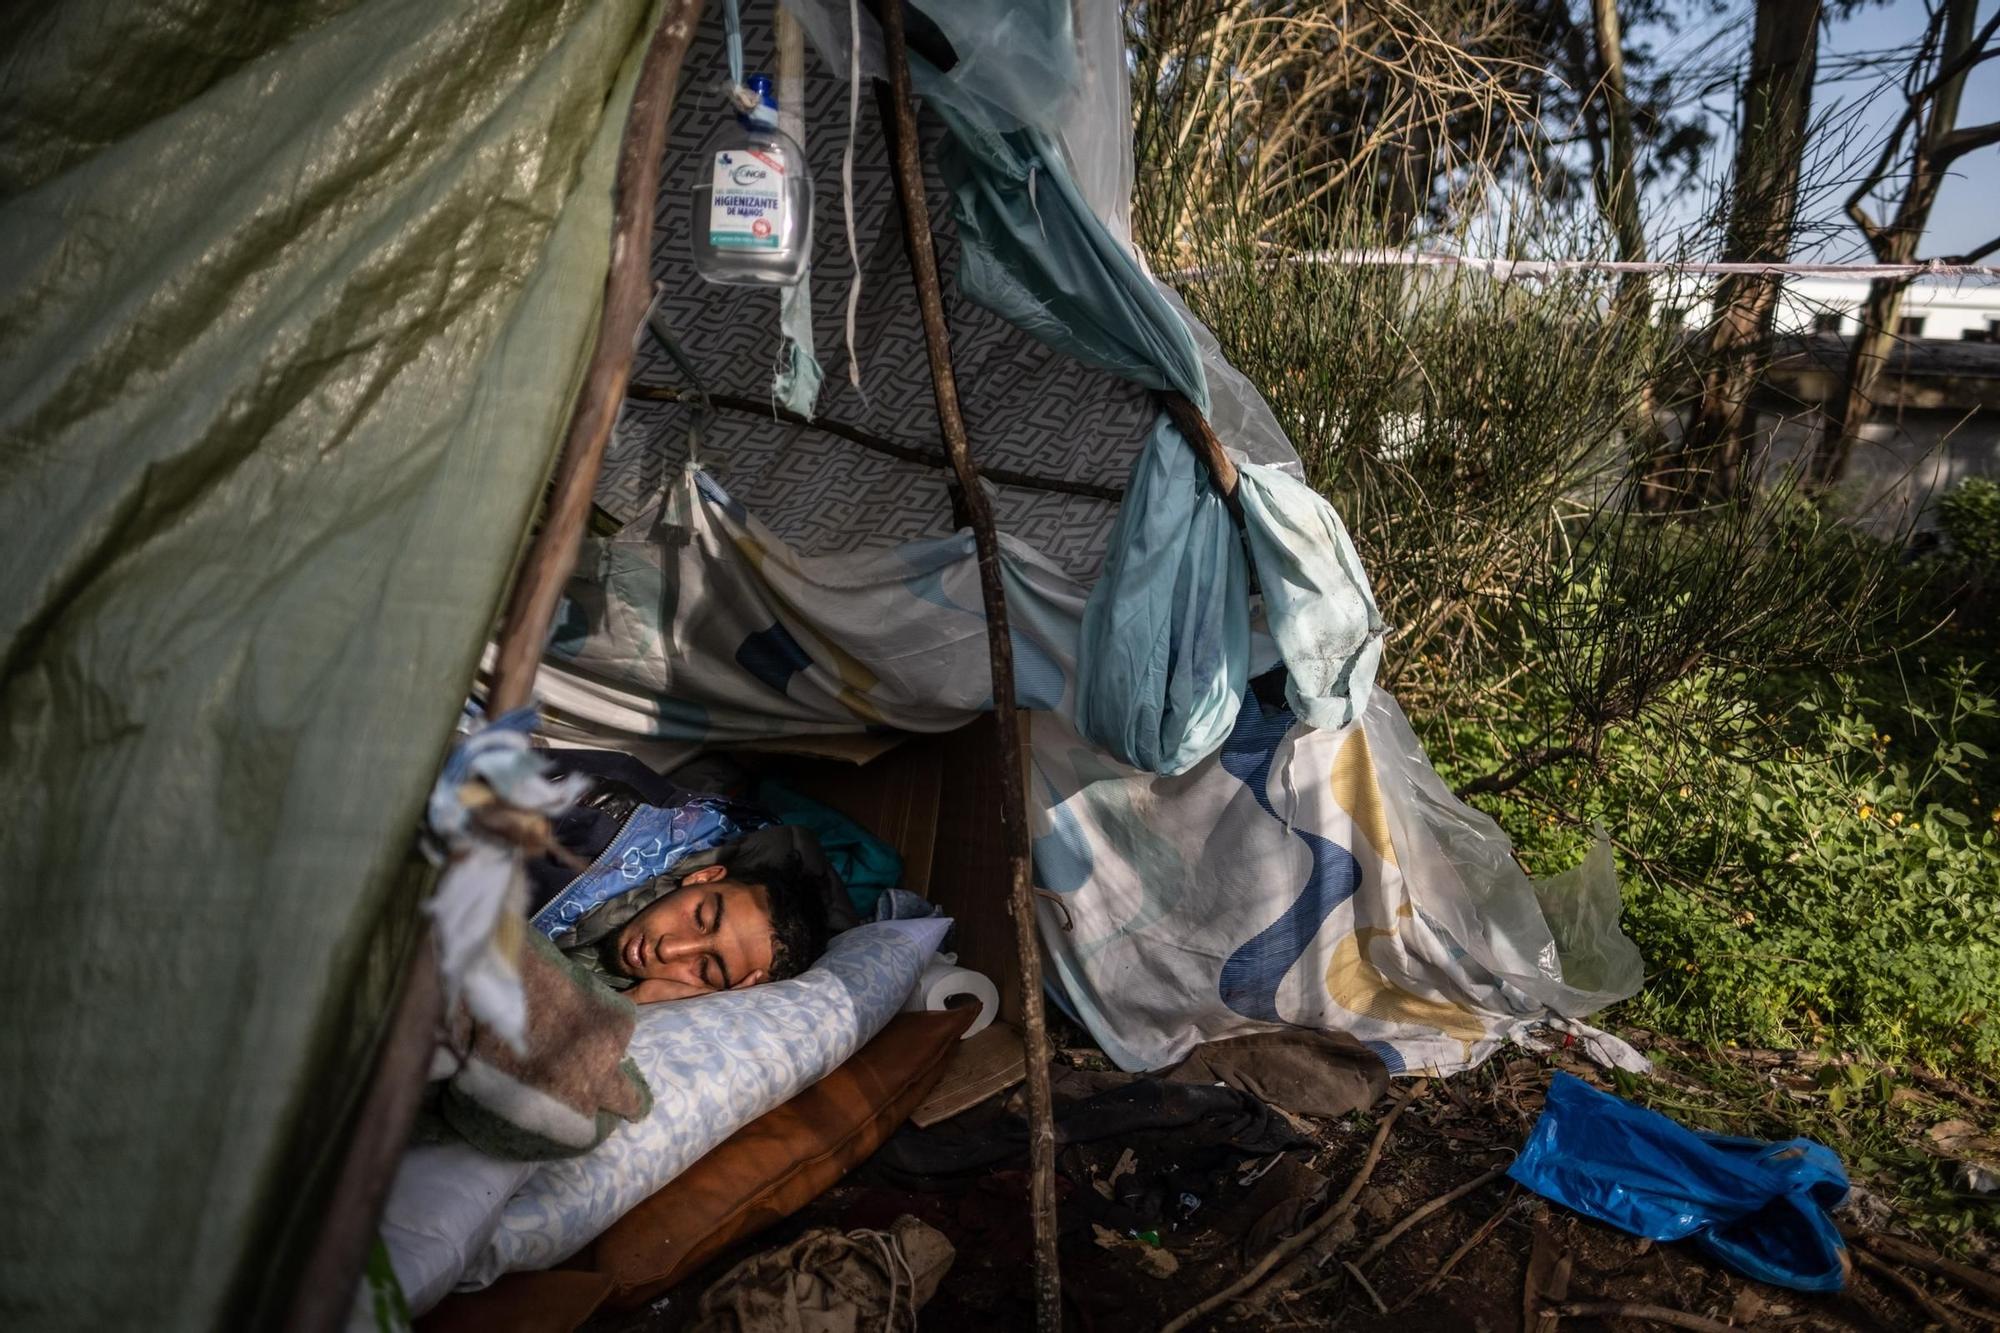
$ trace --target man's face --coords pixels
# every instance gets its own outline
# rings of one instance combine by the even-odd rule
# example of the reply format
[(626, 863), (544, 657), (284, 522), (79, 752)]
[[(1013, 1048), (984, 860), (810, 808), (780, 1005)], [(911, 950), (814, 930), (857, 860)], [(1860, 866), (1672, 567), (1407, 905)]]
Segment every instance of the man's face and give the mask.
[(617, 971), (640, 982), (626, 993), (636, 1003), (649, 1003), (756, 985), (769, 979), (774, 949), (768, 894), (762, 886), (730, 880), (724, 867), (714, 866), (689, 874), (676, 890), (647, 907), (613, 936), (606, 957)]

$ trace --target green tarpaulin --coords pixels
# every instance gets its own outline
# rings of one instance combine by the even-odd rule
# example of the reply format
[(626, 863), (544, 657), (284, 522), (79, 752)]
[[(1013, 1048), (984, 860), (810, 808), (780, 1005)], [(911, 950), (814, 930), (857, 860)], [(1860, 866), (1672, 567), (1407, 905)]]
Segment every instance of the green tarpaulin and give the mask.
[(0, 1324), (13, 1329), (263, 1327), (281, 1314), (373, 1055), (422, 884), (408, 866), (414, 825), (551, 460), (591, 338), (606, 267), (614, 154), (655, 6), (648, 0), (181, 0), (171, 6), (94, 0), (14, 13), (0, 68), (0, 818), (0, 876), (8, 925), (0, 941)]

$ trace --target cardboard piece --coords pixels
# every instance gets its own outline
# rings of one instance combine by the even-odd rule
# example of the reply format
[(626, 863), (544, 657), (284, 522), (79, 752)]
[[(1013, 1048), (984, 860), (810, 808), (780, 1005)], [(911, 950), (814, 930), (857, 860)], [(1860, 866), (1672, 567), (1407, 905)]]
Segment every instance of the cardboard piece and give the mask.
[(1011, 1026), (998, 1022), (958, 1043), (946, 1061), (942, 1074), (928, 1097), (911, 1113), (911, 1121), (923, 1129), (951, 1118), (1026, 1079), (1025, 1053), (1022, 1039)]
[(863, 765), (809, 758), (774, 759), (759, 766), (803, 794), (836, 809), (896, 848), (905, 862), (904, 888), (930, 899), (955, 919), (953, 946), (959, 964), (991, 977), (1000, 993), (999, 1019), (1020, 1024), (1022, 995), (1013, 923), (1007, 900), (1010, 890), (1006, 852), (998, 815), (1000, 796), (997, 726), (991, 714), (985, 714), (953, 732), (915, 736)]

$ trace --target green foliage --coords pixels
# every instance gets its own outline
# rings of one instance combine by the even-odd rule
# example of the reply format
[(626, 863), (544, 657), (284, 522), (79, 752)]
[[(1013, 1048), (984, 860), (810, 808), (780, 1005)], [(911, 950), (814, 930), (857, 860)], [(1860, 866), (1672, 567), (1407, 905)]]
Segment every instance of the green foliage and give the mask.
[[(1579, 824), (1600, 820), (1613, 834), (1628, 872), (1626, 926), (1649, 962), (1649, 984), (1620, 1017), (1702, 1042), (1784, 1047), (1826, 1044), (1963, 1072), (2000, 1072), (2000, 765), (2000, 710), (1973, 667), (1957, 662), (1907, 682), (1893, 672), (1838, 676), (1819, 685), (1712, 672), (1677, 688), (1740, 700), (1731, 724), (1699, 736), (1653, 719), (1612, 734), (1597, 772), (1576, 768), (1541, 773), (1494, 811), (1540, 871), (1571, 863), (1580, 852)], [(1435, 748), (1480, 772), (1495, 748), (1516, 749), (1524, 708), (1495, 697), (1485, 720), (1461, 717)]]
[(1964, 480), (1940, 497), (1938, 507), (1940, 523), (1952, 550), (1960, 559), (1990, 575), (2000, 573), (2000, 482), (1974, 476)]

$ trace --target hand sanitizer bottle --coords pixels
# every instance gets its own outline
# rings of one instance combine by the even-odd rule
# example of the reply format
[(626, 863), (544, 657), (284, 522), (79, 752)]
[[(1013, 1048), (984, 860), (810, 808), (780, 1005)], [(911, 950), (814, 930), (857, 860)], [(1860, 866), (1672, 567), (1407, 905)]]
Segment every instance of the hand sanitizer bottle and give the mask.
[(738, 114), (716, 130), (698, 156), (690, 232), (695, 270), (708, 282), (729, 285), (791, 286), (804, 277), (811, 251), (812, 186), (803, 151), (793, 139), (776, 128), (776, 104), (769, 75), (752, 74), (745, 85), (761, 99), (757, 114)]

